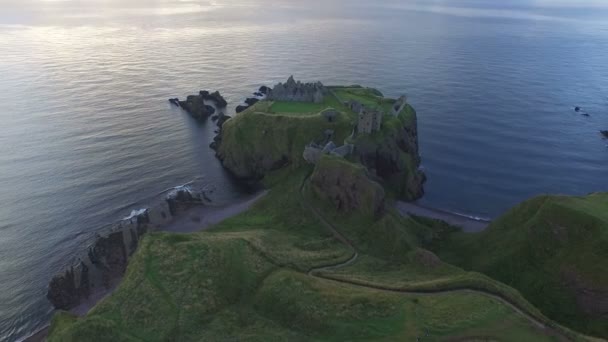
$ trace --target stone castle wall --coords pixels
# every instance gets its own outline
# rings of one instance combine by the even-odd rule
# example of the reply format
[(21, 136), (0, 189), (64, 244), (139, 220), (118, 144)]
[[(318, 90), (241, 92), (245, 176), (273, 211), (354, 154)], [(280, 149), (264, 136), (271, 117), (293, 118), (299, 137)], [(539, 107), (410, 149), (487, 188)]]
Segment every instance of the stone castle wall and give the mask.
[(328, 92), (321, 82), (311, 83), (304, 83), (294, 80), (293, 76), (290, 76), (287, 82), (278, 84), (268, 91), (267, 98), (272, 101), (302, 102), (321, 103)]

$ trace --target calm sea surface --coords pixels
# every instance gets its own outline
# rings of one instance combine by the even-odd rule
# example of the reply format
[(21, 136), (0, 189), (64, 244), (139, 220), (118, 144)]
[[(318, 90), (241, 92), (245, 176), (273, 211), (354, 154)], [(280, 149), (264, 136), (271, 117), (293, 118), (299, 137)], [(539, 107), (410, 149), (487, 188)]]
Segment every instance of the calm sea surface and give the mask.
[[(213, 136), (214, 124), (197, 124), (165, 101), (170, 97), (183, 97), (200, 89), (220, 90), (234, 106), (261, 84), (271, 85), (293, 74), (298, 78), (330, 84), (359, 83), (375, 87), (393, 97), (405, 92), (418, 112), (421, 152), (428, 179), (423, 205), (493, 218), (515, 203), (539, 193), (583, 194), (595, 191), (608, 191), (608, 144), (597, 132), (608, 127), (608, 4), (601, 1), (509, 1), (509, 6), (493, 0), (411, 1), (256, 1), (100, 0), (80, 1), (4, 0), (0, 2), (0, 340), (15, 341), (47, 323), (52, 311), (44, 297), (50, 277), (65, 266), (104, 226), (144, 206), (164, 190), (194, 180), (216, 189), (214, 200), (225, 203), (241, 195), (207, 147)], [(574, 106), (580, 106), (590, 117), (575, 113)]]

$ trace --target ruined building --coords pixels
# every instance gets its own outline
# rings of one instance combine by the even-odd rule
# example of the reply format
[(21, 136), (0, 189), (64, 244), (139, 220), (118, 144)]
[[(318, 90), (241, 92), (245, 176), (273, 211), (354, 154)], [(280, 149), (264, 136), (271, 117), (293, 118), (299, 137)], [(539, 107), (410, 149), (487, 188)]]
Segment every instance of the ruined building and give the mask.
[(268, 91), (267, 98), (272, 101), (304, 102), (322, 103), (324, 97), (328, 92), (321, 82), (311, 83), (304, 83), (294, 80), (293, 76), (290, 76), (287, 82), (278, 84)]
[(369, 134), (375, 131), (379, 131), (381, 128), (382, 121), (384, 113), (382, 110), (367, 107), (359, 102), (354, 100), (349, 100), (346, 104), (352, 111), (358, 115), (357, 132), (360, 133), (365, 133)]
[(308, 162), (312, 164), (316, 164), (323, 154), (327, 154), (344, 158), (345, 157), (352, 153), (354, 149), (354, 145), (350, 144), (345, 144), (338, 147), (333, 141), (329, 141), (324, 145), (320, 145), (313, 142), (305, 146), (303, 154), (303, 158)]
[(392, 106), (391, 114), (395, 116), (397, 116), (405, 106), (407, 103), (407, 99), (405, 95), (401, 95)]

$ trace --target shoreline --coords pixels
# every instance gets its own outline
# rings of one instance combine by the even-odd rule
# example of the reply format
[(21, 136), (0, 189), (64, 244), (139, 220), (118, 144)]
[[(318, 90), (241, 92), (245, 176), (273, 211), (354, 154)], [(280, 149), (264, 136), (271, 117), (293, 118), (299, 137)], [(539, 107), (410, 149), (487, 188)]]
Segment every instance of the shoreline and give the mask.
[(160, 228), (159, 231), (178, 233), (191, 233), (206, 230), (209, 226), (214, 225), (222, 221), (245, 211), (268, 193), (268, 190), (262, 190), (250, 195), (245, 196), (234, 203), (213, 206), (206, 204), (192, 207), (182, 212), (164, 227)]
[(485, 230), (492, 221), (488, 219), (479, 218), (475, 218), (457, 214), (439, 209), (422, 206), (414, 202), (409, 202), (397, 201), (395, 207), (402, 216), (414, 215), (443, 221), (453, 226), (457, 226), (462, 228), (463, 232), (470, 233), (477, 233)]
[[(247, 210), (254, 204), (267, 194), (269, 190), (262, 190), (250, 195), (248, 195), (232, 203), (221, 205), (200, 204), (180, 211), (178, 215), (164, 225), (154, 230), (157, 231), (188, 234), (206, 230), (211, 226), (231, 217), (235, 216)], [(66, 311), (80, 317), (84, 316), (101, 301), (112, 293), (119, 285), (124, 275), (112, 280), (113, 281), (108, 289), (103, 288), (95, 291), (85, 300), (75, 307)], [(50, 323), (32, 333), (32, 334), (17, 341), (24, 342), (41, 342), (46, 340), (50, 327)]]
[[(220, 222), (244, 212), (267, 194), (269, 190), (262, 190), (250, 195), (247, 195), (233, 203), (218, 205), (203, 204), (191, 206), (182, 210), (171, 220), (153, 230), (181, 234), (188, 234), (203, 231)], [(425, 207), (413, 202), (397, 201), (395, 207), (401, 215), (415, 215), (444, 221), (448, 224), (461, 227), (465, 233), (473, 233), (482, 231), (490, 224), (490, 220), (473, 218), (433, 208)], [(98, 290), (91, 294), (89, 298), (67, 312), (80, 317), (84, 316), (102, 300), (113, 293), (122, 280), (123, 276), (113, 279), (111, 286), (107, 289)], [(18, 341), (23, 342), (40, 342), (45, 341), (51, 325), (47, 324), (27, 337)]]

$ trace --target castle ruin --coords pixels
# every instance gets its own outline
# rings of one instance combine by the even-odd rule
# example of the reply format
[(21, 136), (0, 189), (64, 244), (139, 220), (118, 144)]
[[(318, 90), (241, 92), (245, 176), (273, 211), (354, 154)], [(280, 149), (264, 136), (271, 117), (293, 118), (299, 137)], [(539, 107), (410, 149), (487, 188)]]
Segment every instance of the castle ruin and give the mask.
[(397, 116), (405, 106), (407, 104), (407, 100), (405, 95), (403, 95), (399, 97), (393, 105), (392, 107), (391, 114), (395, 116)]
[(321, 103), (328, 91), (321, 82), (309, 83), (303, 83), (295, 80), (291, 75), (285, 83), (279, 83), (269, 90), (267, 95), (267, 99), (273, 101), (302, 102)]
[(324, 145), (320, 145), (313, 142), (305, 146), (303, 154), (303, 158), (310, 164), (316, 164), (323, 154), (326, 154), (341, 157), (343, 158), (353, 153), (354, 145), (345, 143), (344, 145), (338, 147), (333, 141), (329, 141)]
[(384, 112), (380, 110), (368, 107), (355, 100), (349, 100), (346, 104), (352, 111), (358, 115), (357, 132), (370, 134), (381, 129), (382, 120)]

